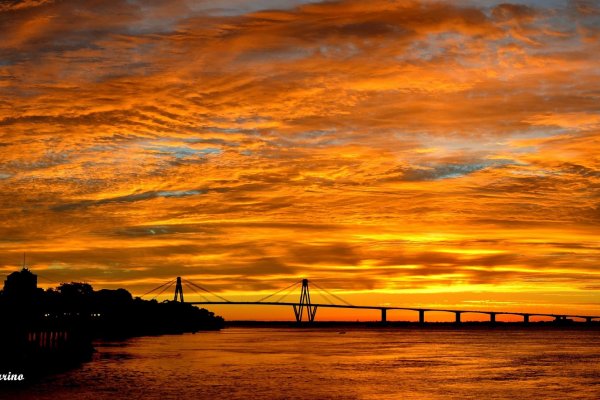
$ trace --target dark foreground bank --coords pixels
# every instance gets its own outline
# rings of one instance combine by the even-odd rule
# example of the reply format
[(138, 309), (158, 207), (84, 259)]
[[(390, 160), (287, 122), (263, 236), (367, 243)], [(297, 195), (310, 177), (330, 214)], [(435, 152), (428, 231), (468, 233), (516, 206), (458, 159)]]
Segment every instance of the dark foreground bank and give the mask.
[(170, 301), (160, 303), (154, 300), (149, 301), (134, 297), (125, 289), (95, 291), (90, 284), (82, 283), (64, 283), (54, 289), (43, 290), (37, 287), (37, 277), (25, 268), (8, 276), (0, 296), (0, 318), (2, 325), (0, 332), (0, 380), (18, 381), (21, 374), (31, 377), (68, 369), (90, 359), (94, 351), (92, 344), (93, 339), (122, 339), (148, 335), (179, 334), (207, 330), (217, 330), (223, 327), (224, 319), (205, 309), (200, 309), (189, 304)]

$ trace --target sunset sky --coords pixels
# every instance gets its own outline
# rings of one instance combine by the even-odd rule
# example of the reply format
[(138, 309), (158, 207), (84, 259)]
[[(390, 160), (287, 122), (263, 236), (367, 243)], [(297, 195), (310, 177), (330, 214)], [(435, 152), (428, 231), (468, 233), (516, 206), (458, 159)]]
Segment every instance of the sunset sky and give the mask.
[[(71, 0), (0, 1), (0, 272), (5, 275), (21, 267), (23, 251), (43, 288), (65, 281), (87, 281), (97, 288), (125, 287), (137, 296), (179, 275), (233, 300), (256, 300), (306, 276), (352, 303), (600, 314), (600, 3), (595, 1), (525, 0), (512, 2), (463, 0), (449, 1), (153, 0)], [(291, 309), (217, 308), (227, 318), (293, 318)], [(354, 319), (356, 314), (323, 311), (322, 318)]]

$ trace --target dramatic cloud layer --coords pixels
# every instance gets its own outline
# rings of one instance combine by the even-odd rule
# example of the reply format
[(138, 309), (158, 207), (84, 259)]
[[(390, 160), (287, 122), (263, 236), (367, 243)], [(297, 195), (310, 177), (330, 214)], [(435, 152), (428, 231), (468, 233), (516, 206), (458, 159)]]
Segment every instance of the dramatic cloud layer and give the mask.
[(15, 269), (26, 250), (32, 269), (50, 281), (86, 280), (99, 287), (126, 287), (138, 295), (180, 274), (232, 298), (259, 298), (305, 276), (357, 303), (443, 305), (600, 313), (600, 8), (595, 1), (386, 1), (135, 1), (73, 1), (27, 0), (0, 2), (0, 265), (5, 274)]

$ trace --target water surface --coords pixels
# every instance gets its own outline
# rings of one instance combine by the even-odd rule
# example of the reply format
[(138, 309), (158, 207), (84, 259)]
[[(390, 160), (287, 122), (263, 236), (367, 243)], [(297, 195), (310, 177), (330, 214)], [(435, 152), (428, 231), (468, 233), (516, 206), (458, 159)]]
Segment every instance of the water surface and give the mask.
[(93, 360), (77, 369), (45, 378), (31, 387), (12, 392), (10, 397), (28, 399), (72, 399), (93, 400), (126, 398), (133, 399), (442, 399), (600, 399), (600, 332), (568, 330), (505, 330), (349, 329), (343, 333), (338, 329), (229, 328), (222, 331), (183, 335), (136, 338), (125, 342), (100, 344)]

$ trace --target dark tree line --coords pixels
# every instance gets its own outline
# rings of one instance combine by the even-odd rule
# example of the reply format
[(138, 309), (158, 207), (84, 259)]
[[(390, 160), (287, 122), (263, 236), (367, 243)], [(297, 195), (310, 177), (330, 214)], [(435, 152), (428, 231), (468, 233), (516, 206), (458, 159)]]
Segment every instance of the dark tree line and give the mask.
[(57, 288), (45, 290), (38, 288), (32, 291), (3, 290), (0, 294), (0, 317), (10, 325), (20, 327), (44, 324), (76, 323), (96, 338), (119, 337), (179, 333), (219, 329), (223, 327), (224, 319), (207, 310), (195, 307), (189, 304), (170, 301), (160, 302), (135, 298), (125, 289), (107, 290), (109, 289), (94, 290), (90, 284), (73, 282), (60, 284)]
[(223, 325), (223, 319), (204, 309), (200, 309), (188, 304), (171, 301), (163, 302), (134, 298), (126, 289), (106, 290), (94, 290), (91, 285), (84, 283), (63, 283), (56, 288), (44, 290), (37, 287), (37, 277), (26, 269), (10, 274), (0, 294), (0, 367), (12, 371), (37, 375), (70, 366), (91, 358), (93, 352), (92, 339), (116, 339), (147, 335), (171, 334), (220, 329)]

